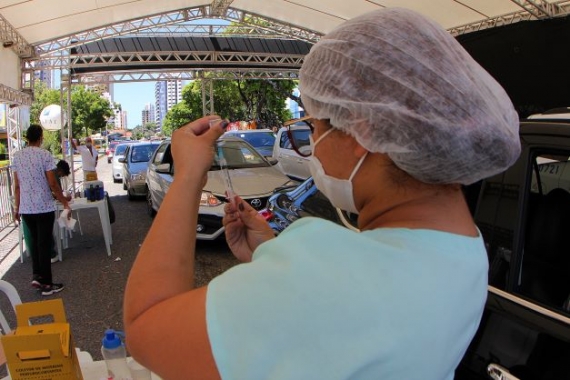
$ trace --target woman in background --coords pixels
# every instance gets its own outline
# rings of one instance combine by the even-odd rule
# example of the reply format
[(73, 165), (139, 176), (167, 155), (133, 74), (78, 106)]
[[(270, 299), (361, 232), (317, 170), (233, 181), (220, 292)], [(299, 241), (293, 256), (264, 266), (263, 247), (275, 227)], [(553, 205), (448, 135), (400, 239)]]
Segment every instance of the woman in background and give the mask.
[(19, 221), (21, 217), (29, 230), (31, 243), (27, 248), (32, 258), (33, 266), (32, 286), (39, 289), (44, 297), (64, 290), (64, 284), (53, 282), (51, 267), (51, 253), (53, 245), (53, 227), (56, 208), (54, 197), (61, 203), (65, 209), (70, 209), (68, 202), (62, 192), (55, 175), (56, 166), (52, 156), (47, 150), (41, 148), (43, 140), (43, 131), (40, 125), (30, 125), (26, 132), (28, 146), (14, 154), (12, 170), (14, 174), (15, 198), (15, 218)]

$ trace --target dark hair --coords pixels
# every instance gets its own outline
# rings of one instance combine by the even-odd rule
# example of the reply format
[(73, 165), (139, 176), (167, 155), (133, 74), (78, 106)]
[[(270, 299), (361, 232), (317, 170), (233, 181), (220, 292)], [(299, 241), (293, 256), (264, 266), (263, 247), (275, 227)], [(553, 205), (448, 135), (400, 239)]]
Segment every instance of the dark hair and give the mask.
[(43, 134), (43, 130), (41, 126), (36, 124), (31, 124), (28, 128), (26, 132), (26, 138), (28, 141), (28, 143), (34, 143), (38, 141), (42, 138)]
[(59, 160), (57, 164), (56, 165), (57, 169), (61, 171), (63, 176), (68, 176), (70, 173), (70, 167), (68, 163), (64, 160)]

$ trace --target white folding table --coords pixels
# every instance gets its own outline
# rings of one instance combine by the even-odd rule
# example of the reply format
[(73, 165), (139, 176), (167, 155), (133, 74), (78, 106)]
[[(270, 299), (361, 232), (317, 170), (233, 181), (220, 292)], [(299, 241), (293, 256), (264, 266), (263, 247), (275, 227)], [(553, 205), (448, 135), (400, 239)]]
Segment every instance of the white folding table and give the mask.
[[(108, 205), (107, 204), (106, 199), (90, 202), (85, 198), (74, 198), (70, 204), (72, 211), (91, 208), (97, 208), (99, 215), (108, 256), (111, 256), (112, 232), (109, 217)], [(59, 229), (57, 234), (60, 238), (56, 239), (56, 243), (58, 252), (58, 257), (61, 262), (62, 258), (62, 248), (67, 246), (67, 233), (60, 234), (59, 225), (57, 219), (63, 209), (63, 204), (56, 202), (57, 207), (56, 216), (56, 220), (53, 227)], [(61, 238), (63, 234), (63, 239)]]

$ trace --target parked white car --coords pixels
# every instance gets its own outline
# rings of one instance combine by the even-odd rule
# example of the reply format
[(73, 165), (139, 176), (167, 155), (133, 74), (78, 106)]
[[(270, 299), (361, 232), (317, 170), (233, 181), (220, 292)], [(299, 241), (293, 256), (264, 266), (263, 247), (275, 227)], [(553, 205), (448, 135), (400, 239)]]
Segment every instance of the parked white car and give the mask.
[(119, 143), (115, 148), (114, 154), (112, 160), (112, 170), (113, 182), (117, 183), (123, 181), (123, 168), (124, 164), (118, 161), (122, 158), (124, 158), (127, 147), (130, 142), (128, 143)]
[[(311, 176), (309, 168), (309, 157), (304, 157), (298, 154), (293, 148), (290, 139), (288, 131), (286, 127), (282, 127), (277, 134), (273, 150), (273, 157), (278, 161), (276, 167), (283, 173), (291, 178), (298, 180), (305, 180)], [(295, 141), (295, 145), (303, 154), (311, 150), (309, 137), (311, 133), (310, 128), (301, 122), (294, 124), (289, 127), (292, 137)]]
[[(261, 210), (266, 207), (268, 199), (277, 188), (292, 186), (296, 183), (276, 169), (272, 163), (256, 151), (250, 144), (239, 138), (228, 136), (222, 136), (218, 141), (218, 147), (214, 161), (210, 170), (207, 175), (208, 179), (201, 196), (197, 227), (197, 239), (206, 240), (214, 240), (223, 234), (224, 230), (222, 222), (226, 200), (226, 183), (223, 171), (219, 167), (222, 154), (227, 162), (227, 167), (232, 184), (233, 191), (257, 210)], [(157, 149), (149, 162), (146, 175), (148, 211), (151, 217), (157, 212), (173, 180), (175, 166), (170, 149), (170, 140), (164, 140)]]

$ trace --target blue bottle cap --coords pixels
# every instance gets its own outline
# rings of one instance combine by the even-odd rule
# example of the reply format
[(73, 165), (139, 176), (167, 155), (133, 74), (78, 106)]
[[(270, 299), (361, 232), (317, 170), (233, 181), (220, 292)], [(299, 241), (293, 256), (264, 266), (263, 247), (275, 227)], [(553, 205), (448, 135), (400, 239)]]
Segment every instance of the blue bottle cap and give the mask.
[(120, 338), (113, 329), (109, 329), (105, 331), (105, 335), (102, 341), (102, 344), (104, 348), (109, 349), (113, 349), (121, 346), (122, 342)]

